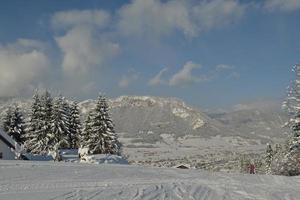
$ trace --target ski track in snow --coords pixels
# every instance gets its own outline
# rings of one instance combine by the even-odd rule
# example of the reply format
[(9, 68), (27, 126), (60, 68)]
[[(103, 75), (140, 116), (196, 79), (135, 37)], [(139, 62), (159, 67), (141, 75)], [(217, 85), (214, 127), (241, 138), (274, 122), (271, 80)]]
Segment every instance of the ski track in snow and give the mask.
[(189, 170), (153, 168), (133, 166), (80, 164), (76, 163), (31, 162), (21, 161), (0, 161), (0, 199), (7, 200), (14, 199), (30, 200), (41, 199), (62, 200), (66, 199), (71, 200), (121, 199), (144, 200), (180, 200), (184, 199), (199, 200), (232, 200), (249, 199), (300, 200), (300, 177), (289, 177), (258, 175), (229, 174), (225, 173), (212, 173), (200, 170)]

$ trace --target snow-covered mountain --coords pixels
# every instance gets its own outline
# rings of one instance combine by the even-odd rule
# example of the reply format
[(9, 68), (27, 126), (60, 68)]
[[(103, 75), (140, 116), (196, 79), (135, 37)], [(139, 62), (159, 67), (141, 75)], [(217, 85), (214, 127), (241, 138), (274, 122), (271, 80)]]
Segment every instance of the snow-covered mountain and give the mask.
[[(207, 113), (188, 105), (182, 101), (176, 98), (169, 98), (142, 96), (122, 96), (115, 99), (111, 99), (109, 102), (116, 129), (124, 146), (124, 151), (129, 157), (129, 161), (138, 161), (151, 164), (155, 163), (159, 166), (171, 166), (188, 158), (196, 161), (191, 165), (196, 165), (204, 160), (213, 163), (222, 163), (223, 166), (230, 161), (233, 168), (237, 168), (239, 156), (242, 154), (263, 153), (267, 142), (273, 143), (278, 142), (284, 137), (282, 125), (286, 119), (285, 115), (280, 109), (280, 105), (276, 106), (261, 106), (256, 105), (248, 106), (238, 106), (233, 110), (227, 112), (217, 113)], [(86, 113), (95, 105), (95, 101), (91, 100), (80, 102), (82, 113)], [(208, 163), (209, 167), (215, 165)]]
[[(229, 136), (239, 136), (244, 138), (261, 139), (264, 144), (275, 138), (280, 138), (284, 137), (284, 130), (282, 126), (287, 119), (286, 115), (280, 108), (280, 103), (268, 102), (235, 106), (233, 110), (227, 112), (217, 113), (209, 113), (203, 112), (197, 108), (191, 107), (181, 100), (176, 98), (169, 98), (142, 96), (122, 96), (118, 98), (110, 100), (111, 111), (116, 127), (117, 132), (127, 133), (132, 137), (143, 137), (147, 139), (148, 135), (152, 135), (152, 140), (159, 139), (160, 134), (169, 134), (176, 138), (187, 136), (197, 136), (205, 138), (217, 136), (218, 135), (222, 137)], [(86, 100), (79, 104), (84, 114), (94, 106), (95, 101), (90, 100)]]
[[(187, 136), (199, 136), (204, 138), (216, 136), (239, 136), (249, 138), (264, 138), (267, 140), (284, 137), (283, 133), (287, 130), (282, 129), (283, 124), (287, 121), (287, 115), (281, 110), (279, 102), (263, 102), (252, 104), (240, 104), (235, 106), (232, 110), (225, 112), (204, 112), (197, 108), (188, 105), (180, 99), (174, 98), (169, 98), (145, 96), (122, 96), (117, 98), (109, 100), (110, 110), (117, 132), (125, 133), (130, 135), (130, 137), (139, 136), (155, 135), (156, 138), (163, 134), (168, 134), (176, 138)], [(6, 99), (0, 101), (0, 116), (3, 116), (5, 111), (9, 106), (14, 104), (19, 106), (26, 113), (30, 108), (30, 99)], [(79, 103), (80, 108), (83, 116), (95, 106), (95, 100), (86, 100)]]
[[(144, 96), (122, 96), (117, 98), (109, 100), (110, 109), (115, 126), (116, 131), (123, 145), (123, 151), (128, 156), (130, 162), (139, 162), (152, 164), (157, 161), (157, 165), (171, 165), (168, 160), (176, 160), (175, 164), (187, 158), (194, 161), (195, 166), (205, 160), (213, 163), (217, 162), (223, 165), (230, 161), (233, 165), (238, 166), (238, 157), (242, 154), (255, 154), (264, 152), (267, 141), (273, 143), (280, 141), (285, 136), (282, 127), (287, 118), (285, 114), (280, 110), (280, 104), (239, 105), (230, 111), (220, 113), (213, 113), (203, 112), (199, 109), (188, 105), (184, 102), (176, 98), (168, 98)], [(0, 115), (3, 115), (5, 110), (11, 104), (16, 104), (20, 106), (22, 110), (29, 110), (30, 106), (30, 100), (13, 100), (11, 101), (5, 101), (0, 104)], [(86, 114), (95, 106), (95, 100), (86, 100), (79, 103), (83, 119)]]
[[(181, 137), (189, 135), (194, 136), (209, 137), (219, 135), (226, 135), (231, 134), (232, 131), (228, 129), (219, 122), (211, 118), (199, 110), (191, 107), (187, 105), (182, 101), (176, 98), (167, 98), (143, 96), (122, 96), (115, 99), (111, 99), (109, 102), (111, 109), (111, 113), (115, 123), (117, 132), (125, 133), (130, 137), (142, 137), (146, 140), (153, 140), (152, 142), (158, 140), (161, 134), (167, 134), (171, 135), (175, 138)], [(83, 113), (87, 113), (95, 105), (95, 101), (91, 100), (87, 100), (78, 104)]]
[(247, 137), (252, 138), (260, 138), (266, 142), (273, 141), (283, 138), (286, 136), (285, 134), (288, 130), (282, 127), (288, 119), (287, 113), (284, 112), (281, 108), (281, 101), (262, 101), (258, 102), (246, 104), (239, 104), (235, 106), (229, 111), (225, 112), (221, 112), (209, 113), (208, 115), (212, 118), (219, 121), (224, 125), (231, 128)]

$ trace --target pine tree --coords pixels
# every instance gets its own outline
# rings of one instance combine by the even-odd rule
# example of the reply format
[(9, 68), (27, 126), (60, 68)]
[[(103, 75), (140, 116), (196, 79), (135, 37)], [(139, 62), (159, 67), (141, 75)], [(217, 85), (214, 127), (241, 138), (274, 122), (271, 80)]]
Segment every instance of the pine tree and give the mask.
[(91, 122), (92, 116), (92, 112), (89, 112), (85, 120), (83, 129), (80, 134), (79, 137), (80, 148), (88, 148), (90, 139), (92, 134), (91, 130), (91, 126), (92, 120)]
[(57, 151), (61, 148), (67, 148), (68, 146), (69, 123), (68, 116), (68, 111), (66, 110), (65, 103), (65, 99), (60, 96), (54, 100), (54, 104), (52, 109), (51, 134), (49, 137), (49, 150), (52, 151)]
[(89, 149), (91, 154), (119, 154), (120, 148), (120, 144), (118, 140), (117, 136), (114, 130), (114, 126), (110, 117), (108, 105), (105, 97), (103, 96), (99, 96), (97, 101), (96, 106), (91, 115), (91, 122), (92, 123), (88, 124), (91, 133), (86, 145)]
[(24, 143), (25, 135), (25, 124), (24, 120), (23, 115), (20, 111), (18, 106), (16, 106), (13, 111), (12, 113), (11, 124), (11, 130), (8, 132), (11, 137), (17, 142), (20, 144), (22, 144)]
[(20, 144), (22, 144), (24, 140), (24, 131), (25, 125), (23, 117), (23, 115), (20, 111), (18, 106), (13, 107), (15, 108), (9, 107), (5, 114), (3, 121), (3, 130), (17, 142)]
[(11, 126), (12, 112), (12, 108), (10, 107), (8, 107), (7, 111), (6, 111), (4, 116), (3, 118), (3, 122), (2, 127), (5, 132), (8, 133), (10, 132)]
[(293, 67), (293, 71), (295, 72), (297, 79), (293, 81), (289, 87), (288, 88), (287, 98), (286, 99), (283, 103), (283, 108), (289, 113), (291, 117), (289, 121), (285, 124), (291, 128), (293, 135), (293, 140), (291, 144), (291, 148), (295, 147), (300, 148), (300, 97), (300, 65), (297, 65)]
[(274, 152), (271, 145), (268, 143), (267, 145), (265, 159), (265, 168), (266, 174), (270, 174), (271, 172), (271, 164), (273, 159), (274, 153)]
[(35, 154), (46, 153), (46, 145), (47, 145), (46, 141), (46, 137), (43, 131), (44, 121), (43, 123), (42, 106), (40, 96), (39, 97), (38, 91), (36, 91), (32, 99), (31, 111), (29, 115), (29, 121), (27, 125), (26, 133), (25, 138), (25, 146), (28, 151)]
[(79, 111), (77, 102), (72, 102), (70, 106), (69, 107), (69, 131), (68, 140), (69, 148), (78, 148), (79, 146), (79, 137), (81, 134), (81, 124)]
[(43, 125), (42, 128), (42, 134), (44, 137), (43, 141), (44, 144), (43, 149), (43, 153), (49, 153), (50, 150), (53, 145), (51, 139), (52, 141), (53, 136), (52, 129), (52, 123), (53, 105), (53, 100), (49, 91), (47, 90), (46, 89), (44, 93), (41, 97), (41, 121)]
[(286, 146), (276, 160), (274, 166), (275, 174), (280, 174), (292, 176), (293, 175), (300, 175), (300, 65), (294, 65), (293, 70), (296, 76), (296, 80), (292, 81), (291, 85), (288, 88), (286, 100), (283, 103), (283, 107), (290, 115), (290, 120), (286, 124), (287, 127), (289, 127), (292, 133), (290, 137), (287, 139)]

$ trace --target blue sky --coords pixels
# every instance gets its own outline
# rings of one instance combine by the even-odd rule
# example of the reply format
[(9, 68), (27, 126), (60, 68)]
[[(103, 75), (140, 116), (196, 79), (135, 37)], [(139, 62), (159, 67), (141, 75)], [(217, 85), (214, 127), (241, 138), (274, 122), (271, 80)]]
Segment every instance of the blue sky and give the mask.
[(34, 88), (49, 88), (80, 99), (93, 98), (101, 91), (110, 97), (125, 95), (175, 96), (184, 100), (193, 105), (208, 108), (225, 107), (247, 101), (278, 99), (285, 95), (285, 88), (293, 77), (291, 66), (299, 62), (300, 44), (299, 40), (300, 0), (267, 0), (263, 1), (213, 0), (195, 1), (166, 0), (98, 1), (40, 1), (36, 0), (26, 1), (11, 1), (1, 2), (0, 11), (0, 88), (0, 97), (31, 95)]

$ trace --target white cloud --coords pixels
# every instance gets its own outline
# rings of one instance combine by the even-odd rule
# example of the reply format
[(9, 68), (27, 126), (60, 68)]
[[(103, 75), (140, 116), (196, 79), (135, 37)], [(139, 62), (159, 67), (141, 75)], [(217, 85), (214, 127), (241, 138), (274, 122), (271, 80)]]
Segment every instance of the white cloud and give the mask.
[(100, 27), (105, 27), (108, 23), (110, 20), (110, 15), (108, 12), (101, 10), (72, 10), (70, 11), (63, 11), (55, 13), (52, 18), (52, 26), (56, 28), (69, 28), (74, 26), (83, 25), (90, 25)]
[(168, 70), (167, 68), (163, 68), (162, 70), (151, 79), (149, 80), (148, 85), (153, 86), (164, 84), (166, 82), (162, 79), (162, 75)]
[(138, 75), (135, 71), (131, 70), (130, 69), (129, 74), (125, 75), (124, 74), (118, 84), (119, 87), (122, 88), (126, 88), (135, 81), (139, 78), (139, 73)]
[(188, 36), (193, 37), (197, 36), (200, 32), (231, 23), (241, 18), (245, 11), (245, 6), (241, 4), (236, 0), (219, 0), (203, 1), (199, 2), (190, 0), (188, 1), (173, 0), (164, 2), (157, 0), (134, 0), (133, 2), (122, 7), (119, 11), (119, 17), (120, 19), (118, 25), (120, 32), (125, 35), (158, 37), (170, 34), (173, 31), (179, 31)]
[(37, 86), (42, 78), (42, 76), (49, 66), (49, 62), (47, 57), (40, 48), (42, 44), (41, 42), (35, 40), (19, 39), (16, 43), (10, 44), (4, 46), (0, 45), (0, 96), (11, 96), (20, 95), (28, 92), (32, 92), (33, 88)]
[(300, 9), (300, 1), (298, 0), (266, 0), (265, 3), (265, 8), (271, 11), (277, 10), (284, 11), (292, 11)]
[(91, 69), (96, 66), (100, 66), (104, 64), (106, 60), (108, 60), (119, 52), (120, 48), (118, 44), (109, 41), (93, 32), (92, 28), (84, 26), (76, 26), (67, 32), (64, 36), (56, 37), (55, 39), (58, 45), (64, 54), (63, 59), (62, 66), (65, 73), (71, 75), (77, 74), (77, 75), (81, 74), (83, 75)]
[(119, 10), (119, 18), (120, 16), (119, 27), (121, 32), (126, 35), (149, 35), (149, 34), (158, 36), (163, 35), (169, 34), (173, 30), (179, 30), (183, 32), (188, 35), (194, 35), (195, 33), (194, 27), (189, 18), (188, 8), (183, 1), (170, 1), (163, 3), (157, 0), (134, 0), (133, 2), (123, 7)]
[(201, 78), (197, 77), (192, 75), (192, 71), (195, 69), (199, 69), (200, 67), (200, 65), (195, 63), (191, 61), (188, 61), (182, 68), (182, 69), (177, 72), (177, 73), (173, 75), (169, 81), (169, 85), (174, 86), (182, 86), (193, 83), (201, 81)]
[(200, 75), (195, 75), (193, 70), (202, 68), (200, 67), (202, 66), (191, 61), (188, 61), (184, 66), (167, 81), (167, 80), (162, 79), (162, 75), (167, 71), (167, 68), (163, 68), (160, 72), (151, 79), (149, 80), (148, 85), (153, 86), (161, 85), (163, 84), (167, 84), (170, 86), (185, 86), (194, 83), (202, 82), (206, 82), (214, 80), (222, 76), (224, 77), (236, 79), (240, 78), (240, 74), (238, 72), (234, 71), (235, 67), (230, 65), (222, 64), (220, 64), (216, 66), (211, 70), (205, 73), (199, 74)]
[(213, 0), (209, 1), (201, 1), (198, 5), (194, 6), (192, 10), (193, 18), (196, 21), (198, 28), (199, 31), (206, 31), (216, 27), (222, 26), (233, 23), (238, 20), (243, 16), (245, 12), (246, 6), (239, 3), (239, 1), (235, 0)]
[(120, 48), (119, 44), (111, 41), (105, 35), (101, 29), (107, 26), (110, 21), (110, 15), (108, 12), (100, 10), (75, 10), (71, 11), (64, 11), (53, 14), (52, 23), (55, 28), (61, 28), (65, 30), (65, 35), (54, 37), (57, 44), (63, 53), (62, 67), (65, 74), (71, 76), (77, 75), (84, 76), (93, 69), (101, 67), (106, 63), (106, 61), (115, 56), (119, 52)]

